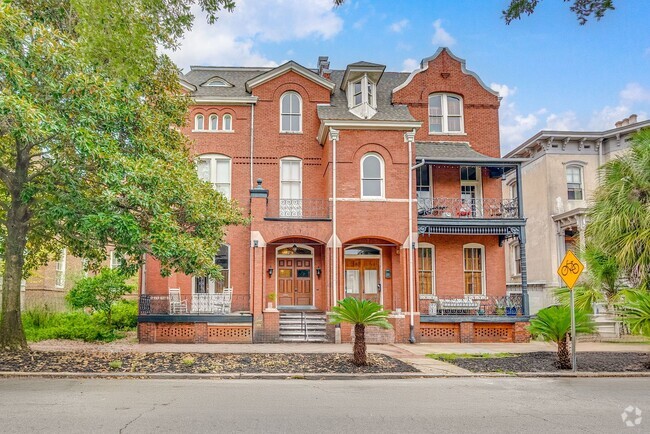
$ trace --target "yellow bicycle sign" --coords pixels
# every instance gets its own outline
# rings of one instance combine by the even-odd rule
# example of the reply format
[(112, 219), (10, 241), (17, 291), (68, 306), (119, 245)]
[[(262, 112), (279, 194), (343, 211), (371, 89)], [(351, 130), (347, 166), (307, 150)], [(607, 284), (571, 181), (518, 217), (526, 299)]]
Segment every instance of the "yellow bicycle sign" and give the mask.
[(558, 274), (565, 283), (572, 290), (584, 268), (584, 266), (572, 251), (567, 251), (565, 256), (557, 271)]

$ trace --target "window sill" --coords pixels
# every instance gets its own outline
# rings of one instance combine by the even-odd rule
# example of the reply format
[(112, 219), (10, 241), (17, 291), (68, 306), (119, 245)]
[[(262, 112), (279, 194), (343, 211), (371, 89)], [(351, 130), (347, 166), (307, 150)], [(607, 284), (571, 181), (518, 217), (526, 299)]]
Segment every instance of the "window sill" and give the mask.
[(429, 132), (428, 134), (431, 136), (446, 136), (444, 135), (453, 136), (467, 136), (467, 133), (465, 132)]
[(228, 134), (236, 132), (233, 130), (193, 130), (190, 132), (195, 133), (226, 133)]
[(281, 131), (278, 133), (283, 134), (292, 135), (296, 135), (303, 134), (303, 132), (301, 131)]
[(422, 300), (435, 300), (437, 299), (436, 295), (432, 294), (419, 294), (419, 299)]
[(362, 202), (386, 202), (386, 198), (384, 197), (361, 197), (360, 200)]

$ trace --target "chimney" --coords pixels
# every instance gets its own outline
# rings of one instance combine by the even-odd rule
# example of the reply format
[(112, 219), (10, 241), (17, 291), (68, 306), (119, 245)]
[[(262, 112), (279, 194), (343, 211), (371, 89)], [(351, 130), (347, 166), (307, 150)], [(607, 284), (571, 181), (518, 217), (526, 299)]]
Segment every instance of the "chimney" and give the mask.
[(626, 118), (621, 121), (621, 126), (625, 126), (629, 125), (629, 118)]
[(318, 61), (318, 75), (327, 79), (330, 79), (331, 75), (331, 72), (329, 68), (330, 63), (328, 59), (328, 56), (319, 56)]
[(637, 123), (637, 117), (639, 117), (635, 114), (631, 114), (629, 118), (629, 124), (633, 124)]
[(617, 121), (615, 124), (615, 128), (620, 128), (622, 125), (622, 121)]

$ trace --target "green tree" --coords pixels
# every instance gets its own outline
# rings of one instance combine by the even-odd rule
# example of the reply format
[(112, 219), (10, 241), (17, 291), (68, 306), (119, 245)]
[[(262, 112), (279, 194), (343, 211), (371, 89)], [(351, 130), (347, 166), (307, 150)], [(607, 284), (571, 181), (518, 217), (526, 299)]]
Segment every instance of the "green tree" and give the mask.
[(613, 258), (622, 273), (628, 277), (632, 285), (640, 289), (650, 289), (650, 130), (646, 129), (636, 134), (630, 149), (623, 155), (605, 164), (600, 170), (601, 184), (595, 193), (593, 205), (588, 212), (589, 221), (586, 231), (587, 242), (595, 247), (607, 258)]
[[(572, 2), (570, 10), (575, 13), (580, 24), (584, 25), (592, 15), (598, 20), (602, 18), (608, 10), (614, 10), (613, 0), (563, 0), (566, 2)], [(514, 19), (521, 19), (522, 15), (531, 15), (535, 10), (541, 0), (511, 0), (507, 9), (502, 12), (506, 24), (510, 24)]]
[(95, 311), (102, 312), (106, 315), (106, 321), (108, 325), (112, 325), (112, 309), (115, 303), (125, 295), (133, 292), (135, 286), (126, 284), (126, 276), (116, 269), (112, 269), (103, 268), (97, 275), (81, 279), (76, 282), (74, 286), (66, 296), (67, 300), (73, 308), (90, 308)]
[(628, 324), (632, 333), (650, 337), (650, 292), (643, 290), (626, 290), (624, 294), (625, 299), (621, 306), (623, 320)]
[[(223, 239), (224, 227), (244, 221), (237, 207), (197, 177), (187, 140), (178, 129), (185, 121), (187, 101), (181, 94), (176, 67), (165, 56), (149, 56), (150, 62), (128, 71), (113, 67), (99, 56), (90, 59), (87, 53), (101, 52), (101, 44), (93, 45), (76, 32), (75, 11), (65, 2), (35, 0), (0, 4), (0, 253), (4, 260), (2, 311), (0, 326), (0, 349), (16, 350), (27, 348), (20, 318), (20, 281), (39, 265), (53, 258), (65, 246), (70, 254), (88, 259), (91, 267), (96, 269), (106, 257), (106, 245), (113, 245), (118, 255), (131, 258), (121, 266), (126, 274), (135, 272), (147, 254), (159, 260), (165, 273), (176, 271), (220, 277), (219, 267), (214, 264), (213, 257)], [(130, 28), (122, 26), (115, 29), (115, 37), (127, 45)], [(59, 14), (47, 14), (38, 8), (43, 5), (62, 8)], [(169, 1), (141, 2), (145, 4), (187, 4)], [(152, 44), (140, 48), (146, 55), (156, 48)], [(123, 20), (137, 20), (141, 13)]]
[(386, 329), (392, 328), (391, 324), (387, 321), (390, 311), (383, 310), (382, 306), (374, 302), (367, 300), (361, 301), (353, 297), (349, 297), (339, 301), (338, 305), (332, 308), (333, 313), (330, 319), (330, 323), (335, 324), (345, 323), (354, 324), (354, 328), (355, 338), (353, 348), (353, 363), (358, 366), (362, 366), (367, 364), (367, 351), (365, 339), (365, 326), (377, 326)]
[[(568, 339), (571, 329), (571, 316), (570, 309), (566, 306), (552, 306), (539, 311), (536, 317), (531, 320), (529, 330), (532, 335), (557, 344), (557, 350), (559, 369), (571, 369), (572, 365), (568, 345)], [(580, 310), (575, 310), (576, 334), (589, 333), (593, 332), (594, 326), (585, 312)]]

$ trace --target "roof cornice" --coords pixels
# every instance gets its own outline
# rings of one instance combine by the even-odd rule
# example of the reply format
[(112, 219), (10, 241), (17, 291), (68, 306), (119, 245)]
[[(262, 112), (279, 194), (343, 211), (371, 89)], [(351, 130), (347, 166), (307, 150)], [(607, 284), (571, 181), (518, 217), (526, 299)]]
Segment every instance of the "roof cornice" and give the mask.
[(243, 105), (256, 104), (259, 98), (255, 96), (245, 97), (216, 97), (192, 97), (192, 102), (195, 104), (211, 104), (234, 105)]
[(307, 79), (312, 81), (328, 89), (330, 93), (334, 93), (335, 85), (334, 83), (322, 77), (310, 70), (300, 65), (293, 61), (290, 61), (274, 69), (270, 70), (251, 79), (246, 82), (246, 91), (251, 92), (253, 88), (269, 81), (287, 72), (292, 71), (302, 76)]
[(420, 68), (412, 72), (404, 82), (393, 89), (392, 94), (407, 86), (413, 79), (418, 74), (428, 69), (429, 62), (437, 58), (442, 52), (446, 51), (449, 56), (460, 63), (462, 72), (467, 75), (474, 77), (483, 88), (495, 96), (499, 97), (499, 93), (488, 87), (476, 73), (467, 69), (466, 68), (466, 60), (458, 57), (452, 53), (448, 47), (440, 47), (433, 56), (422, 59)]
[(179, 78), (179, 84), (184, 88), (192, 92), (196, 91), (197, 89), (198, 88), (185, 80), (181, 78), (180, 80)]
[(361, 129), (368, 130), (405, 130), (409, 131), (414, 129), (418, 129), (422, 126), (422, 122), (416, 121), (383, 121), (361, 120), (331, 120), (322, 120), (319, 129), (317, 137), (318, 142), (321, 144), (325, 142), (330, 127), (340, 130), (357, 130)]

